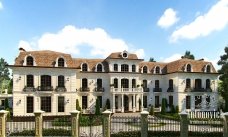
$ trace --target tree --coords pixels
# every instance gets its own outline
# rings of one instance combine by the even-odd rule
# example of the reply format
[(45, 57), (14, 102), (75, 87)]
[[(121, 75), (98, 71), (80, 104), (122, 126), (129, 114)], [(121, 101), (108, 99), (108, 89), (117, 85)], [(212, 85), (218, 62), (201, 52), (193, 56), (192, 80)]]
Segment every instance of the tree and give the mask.
[(219, 92), (225, 101), (225, 106), (224, 111), (227, 112), (228, 112), (228, 47), (225, 47), (225, 54), (220, 56), (220, 59), (217, 64), (221, 66), (221, 68), (218, 72), (222, 74), (219, 78), (221, 81), (221, 83), (219, 85), (219, 89), (218, 87)]
[(100, 107), (100, 101), (97, 97), (96, 102), (95, 109), (95, 113), (96, 115), (100, 115), (101, 114)]
[(7, 85), (4, 83), (10, 83), (8, 82), (10, 79), (9, 75), (10, 75), (9, 71), (8, 64), (3, 58), (0, 58), (0, 89), (3, 90), (6, 88), (8, 88), (9, 84)]
[(192, 55), (190, 51), (186, 51), (184, 56), (180, 57), (182, 58), (193, 59), (194, 61), (195, 58), (193, 54)]
[(164, 98), (162, 98), (162, 103), (161, 110), (161, 114), (165, 114), (166, 112), (166, 102), (168, 101)]
[(149, 62), (156, 62), (153, 57), (150, 57)]

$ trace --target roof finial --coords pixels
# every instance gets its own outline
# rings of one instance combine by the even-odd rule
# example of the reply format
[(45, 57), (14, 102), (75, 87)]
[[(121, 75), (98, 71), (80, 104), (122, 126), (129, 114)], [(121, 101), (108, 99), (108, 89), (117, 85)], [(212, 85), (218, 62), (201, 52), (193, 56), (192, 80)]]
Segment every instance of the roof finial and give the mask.
[(19, 50), (21, 52), (26, 52), (26, 50), (24, 48), (20, 47)]

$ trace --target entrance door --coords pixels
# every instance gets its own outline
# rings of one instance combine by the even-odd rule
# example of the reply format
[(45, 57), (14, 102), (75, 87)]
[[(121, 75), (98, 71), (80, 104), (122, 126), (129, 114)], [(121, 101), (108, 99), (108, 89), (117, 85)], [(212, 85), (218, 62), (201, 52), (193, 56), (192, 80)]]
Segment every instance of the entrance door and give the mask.
[(124, 95), (124, 111), (129, 111), (129, 100), (128, 96)]

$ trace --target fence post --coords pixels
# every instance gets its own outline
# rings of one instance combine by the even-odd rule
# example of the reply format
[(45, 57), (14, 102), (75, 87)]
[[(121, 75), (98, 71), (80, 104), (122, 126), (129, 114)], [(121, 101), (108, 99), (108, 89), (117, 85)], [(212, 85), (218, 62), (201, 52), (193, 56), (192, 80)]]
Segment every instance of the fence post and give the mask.
[(180, 114), (179, 112), (181, 122), (180, 120), (180, 137), (188, 137), (188, 123), (189, 125), (188, 120), (188, 113), (184, 111), (183, 110)]
[(36, 111), (34, 112), (35, 118), (35, 137), (42, 137), (42, 132), (43, 124), (42, 113), (44, 113), (44, 111), (38, 110), (40, 111)]
[(148, 118), (149, 112), (147, 111), (142, 111), (141, 114), (141, 137), (147, 137), (148, 135)]
[(104, 117), (103, 120), (103, 128), (102, 126), (103, 130), (103, 137), (110, 137), (111, 135), (111, 116), (112, 112), (107, 110), (102, 113)]
[(79, 137), (79, 117), (80, 111), (76, 110), (73, 111), (69, 113), (71, 113), (71, 117), (72, 131), (72, 137)]
[(223, 127), (224, 128), (223, 131), (223, 136), (226, 137), (228, 136), (228, 112), (220, 114), (222, 115), (224, 120), (223, 123), (224, 124)]
[(9, 111), (1, 110), (0, 113), (0, 137), (6, 137), (6, 119), (8, 112)]

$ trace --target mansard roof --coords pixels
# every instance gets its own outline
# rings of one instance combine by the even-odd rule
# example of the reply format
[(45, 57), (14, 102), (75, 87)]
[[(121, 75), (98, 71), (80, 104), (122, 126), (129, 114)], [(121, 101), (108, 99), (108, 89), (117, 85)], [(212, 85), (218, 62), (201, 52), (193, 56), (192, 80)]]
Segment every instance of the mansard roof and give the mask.
[[(109, 59), (123, 59), (122, 55), (120, 54), (123, 52), (114, 52), (116, 53), (112, 53), (106, 58)], [(128, 59), (133, 60), (138, 60), (138, 58), (136, 54), (129, 53), (128, 56), (127, 60)]]
[(148, 73), (153, 73), (155, 68), (156, 67), (160, 67), (162, 74), (165, 74), (166, 72), (166, 67), (167, 63), (155, 62), (141, 62), (139, 63), (139, 67), (140, 71), (139, 69), (140, 73), (145, 65), (146, 67), (147, 65)]

